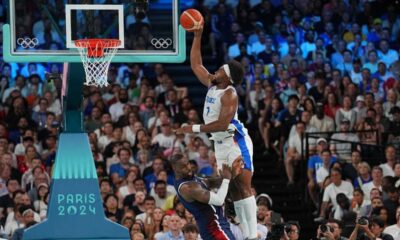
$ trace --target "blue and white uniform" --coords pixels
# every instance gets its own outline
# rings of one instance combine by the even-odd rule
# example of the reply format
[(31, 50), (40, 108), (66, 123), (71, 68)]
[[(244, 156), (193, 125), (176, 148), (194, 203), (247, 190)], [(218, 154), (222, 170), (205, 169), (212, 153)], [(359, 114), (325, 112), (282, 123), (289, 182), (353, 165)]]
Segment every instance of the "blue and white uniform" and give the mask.
[[(234, 117), (231, 121), (227, 131), (224, 131), (211, 133), (212, 137), (211, 138), (214, 142), (215, 155), (216, 157), (218, 168), (221, 169), (223, 164), (228, 164), (230, 167), (235, 159), (242, 155), (244, 163), (244, 168), (253, 172), (253, 144), (244, 125), (238, 120), (237, 110)], [(217, 121), (219, 117), (222, 108), (221, 101), (222, 97), (229, 88), (236, 92), (235, 88), (231, 85), (224, 89), (217, 89), (217, 86), (211, 86), (208, 91), (206, 96), (203, 113), (203, 117), (206, 124)]]
[(184, 178), (175, 180), (174, 186), (180, 201), (183, 205), (194, 217), (199, 228), (199, 232), (202, 239), (207, 240), (236, 240), (231, 231), (229, 223), (223, 214), (223, 208), (220, 206), (216, 206), (196, 201), (188, 202), (182, 197), (180, 193), (180, 189), (182, 185), (187, 183), (194, 182), (198, 183), (204, 189), (210, 190), (207, 187), (200, 178), (194, 176), (190, 178)]

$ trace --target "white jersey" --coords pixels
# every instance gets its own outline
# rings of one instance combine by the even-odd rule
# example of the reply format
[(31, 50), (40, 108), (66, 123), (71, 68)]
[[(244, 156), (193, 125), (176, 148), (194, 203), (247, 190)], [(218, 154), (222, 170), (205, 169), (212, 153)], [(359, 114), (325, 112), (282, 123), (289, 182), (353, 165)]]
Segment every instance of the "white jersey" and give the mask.
[[(236, 89), (231, 85), (224, 89), (217, 89), (217, 86), (210, 87), (207, 93), (204, 105), (203, 113), (203, 117), (205, 124), (209, 124), (209, 123), (217, 121), (219, 117), (222, 108), (221, 99), (224, 94), (228, 89), (232, 89), (236, 94)], [(212, 137), (211, 139), (216, 140), (221, 140), (225, 138), (233, 136), (235, 130), (243, 136), (247, 136), (247, 129), (245, 129), (242, 123), (238, 119), (237, 110), (234, 117), (230, 122), (230, 124), (227, 131), (217, 132), (211, 133)]]

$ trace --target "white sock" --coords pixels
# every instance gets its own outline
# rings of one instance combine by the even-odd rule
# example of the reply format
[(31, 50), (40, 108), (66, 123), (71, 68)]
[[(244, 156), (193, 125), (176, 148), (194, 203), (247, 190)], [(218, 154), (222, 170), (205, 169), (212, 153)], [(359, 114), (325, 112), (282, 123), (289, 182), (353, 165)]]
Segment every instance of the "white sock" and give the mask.
[(239, 220), (243, 235), (244, 239), (246, 239), (249, 235), (248, 224), (246, 220), (246, 216), (245, 210), (243, 206), (243, 200), (238, 200), (240, 201), (235, 201), (234, 204), (235, 212)]
[(254, 196), (252, 196), (245, 199), (243, 199), (241, 204), (245, 214), (246, 221), (248, 225), (248, 238), (251, 239), (256, 239), (257, 237), (257, 210), (256, 201)]

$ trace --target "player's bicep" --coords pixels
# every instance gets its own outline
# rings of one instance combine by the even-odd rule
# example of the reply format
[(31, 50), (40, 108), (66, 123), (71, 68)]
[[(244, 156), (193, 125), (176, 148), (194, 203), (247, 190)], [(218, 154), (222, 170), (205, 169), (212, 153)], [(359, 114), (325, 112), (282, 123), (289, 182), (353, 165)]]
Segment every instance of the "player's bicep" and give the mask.
[(208, 190), (204, 189), (198, 184), (189, 184), (183, 187), (182, 187), (180, 191), (183, 196), (189, 201), (193, 201), (194, 200), (199, 202), (208, 204), (210, 197), (210, 193)]
[(192, 66), (192, 69), (197, 78), (199, 79), (202, 84), (208, 87), (210, 87), (209, 86), (211, 82), (210, 78), (210, 74), (206, 68), (202, 65), (198, 65), (196, 66)]
[(222, 121), (226, 123), (227, 127), (231, 121), (234, 117), (237, 110), (238, 102), (238, 98), (236, 94), (232, 91), (227, 90), (221, 99), (221, 111), (219, 117), (219, 121)]

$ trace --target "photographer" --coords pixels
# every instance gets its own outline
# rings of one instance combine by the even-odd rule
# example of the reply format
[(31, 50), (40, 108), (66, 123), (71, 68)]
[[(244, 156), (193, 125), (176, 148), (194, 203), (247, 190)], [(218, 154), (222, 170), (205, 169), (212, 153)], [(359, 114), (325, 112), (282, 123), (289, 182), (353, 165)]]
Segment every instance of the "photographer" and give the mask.
[(288, 234), (291, 230), (291, 226), (287, 224), (286, 224), (276, 223), (278, 224), (273, 224), (271, 228), (271, 231), (268, 233), (267, 240), (291, 240), (291, 238), (289, 238)]
[(384, 228), (384, 224), (383, 220), (378, 217), (373, 217), (370, 222), (365, 218), (360, 218), (357, 222), (356, 226), (353, 231), (349, 239), (350, 240), (373, 240), (379, 238), (383, 240), (393, 240), (393, 238), (391, 235), (383, 233)]
[(325, 224), (321, 224), (318, 229), (317, 232), (317, 239), (330, 240), (348, 240), (348, 239), (342, 236), (341, 237), (343, 227), (341, 221), (335, 219), (331, 219)]

